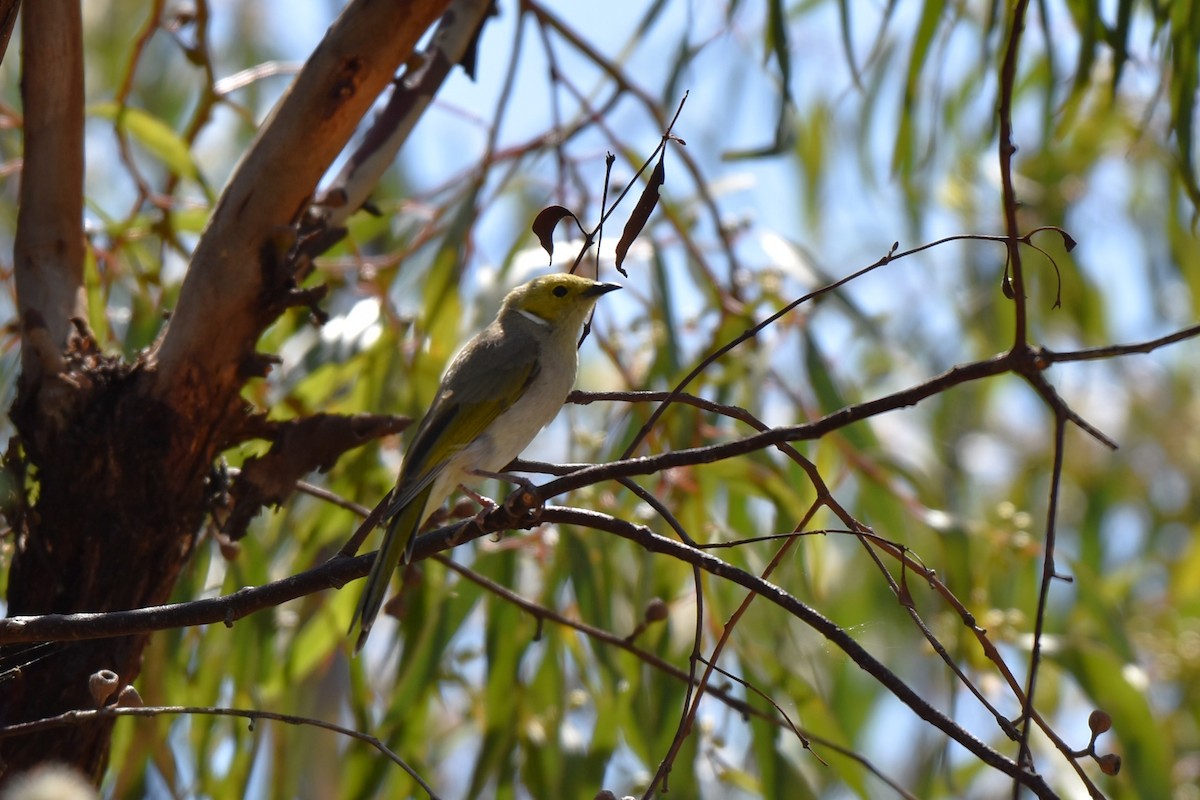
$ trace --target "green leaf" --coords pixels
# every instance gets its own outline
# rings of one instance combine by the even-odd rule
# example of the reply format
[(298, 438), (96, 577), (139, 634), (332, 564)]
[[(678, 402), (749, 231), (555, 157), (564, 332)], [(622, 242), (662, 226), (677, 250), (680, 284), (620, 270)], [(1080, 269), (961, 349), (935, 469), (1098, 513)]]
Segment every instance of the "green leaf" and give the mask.
[(165, 122), (147, 111), (126, 105), (120, 105), (115, 102), (104, 102), (91, 105), (87, 110), (90, 115), (114, 121), (118, 130), (129, 135), (148, 152), (163, 163), (169, 171), (199, 184), (207, 190), (204, 180), (186, 142)]

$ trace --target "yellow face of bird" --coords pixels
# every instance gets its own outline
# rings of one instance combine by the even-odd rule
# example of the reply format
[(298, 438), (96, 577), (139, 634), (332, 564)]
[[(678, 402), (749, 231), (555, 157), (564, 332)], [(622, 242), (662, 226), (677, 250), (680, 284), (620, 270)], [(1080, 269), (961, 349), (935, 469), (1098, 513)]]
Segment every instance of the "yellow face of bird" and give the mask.
[(504, 300), (504, 306), (537, 317), (553, 327), (565, 326), (573, 323), (579, 325), (601, 295), (619, 288), (616, 284), (600, 283), (580, 276), (563, 273), (557, 273), (537, 278), (511, 291)]

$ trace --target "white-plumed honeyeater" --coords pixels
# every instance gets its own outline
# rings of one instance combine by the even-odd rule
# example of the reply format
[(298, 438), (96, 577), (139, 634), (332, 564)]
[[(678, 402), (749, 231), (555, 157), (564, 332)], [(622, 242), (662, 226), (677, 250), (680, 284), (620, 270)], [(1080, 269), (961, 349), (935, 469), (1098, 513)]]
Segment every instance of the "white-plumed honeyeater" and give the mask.
[(497, 472), (522, 452), (538, 432), (556, 416), (576, 380), (577, 348), (583, 326), (599, 296), (621, 287), (569, 274), (554, 274), (534, 279), (508, 293), (494, 321), (466, 343), (447, 368), (432, 404), (419, 425), (405, 458), (383, 519), (387, 529), (364, 588), (355, 618), (360, 631), (355, 650), (361, 650), (386, 596), (392, 573), (400, 562), (409, 563), (418, 529), (433, 511), (439, 508), (455, 487), (481, 474)]

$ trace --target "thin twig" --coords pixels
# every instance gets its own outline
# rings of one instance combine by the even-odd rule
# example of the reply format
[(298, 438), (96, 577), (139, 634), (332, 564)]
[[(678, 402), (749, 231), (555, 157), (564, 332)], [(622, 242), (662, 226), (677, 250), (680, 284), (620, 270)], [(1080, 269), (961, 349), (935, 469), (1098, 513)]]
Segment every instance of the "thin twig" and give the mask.
[(410, 765), (378, 738), (344, 726), (314, 718), (251, 709), (193, 706), (109, 706), (104, 708), (69, 711), (52, 717), (0, 727), (0, 738), (26, 735), (42, 731), (82, 724), (98, 720), (125, 717), (140, 717), (147, 718), (170, 715), (238, 717), (251, 720), (251, 729), (257, 720), (275, 721), (292, 725), (314, 727), (330, 731), (368, 744), (399, 766), (432, 798), (439, 798), (437, 794)]

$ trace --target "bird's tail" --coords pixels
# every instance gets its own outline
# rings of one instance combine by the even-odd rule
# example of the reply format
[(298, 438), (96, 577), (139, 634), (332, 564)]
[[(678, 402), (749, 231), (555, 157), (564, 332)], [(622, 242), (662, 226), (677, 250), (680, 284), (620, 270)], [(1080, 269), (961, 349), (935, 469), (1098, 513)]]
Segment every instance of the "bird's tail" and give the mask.
[[(355, 620), (360, 631), (355, 647), (355, 654), (361, 650), (386, 597), (392, 574), (402, 558), (406, 564), (410, 559), (417, 532), (424, 516), (425, 506), (431, 491), (431, 487), (425, 489), (395, 513), (388, 522), (382, 545), (377, 553), (362, 593)], [(351, 633), (355, 626), (352, 622)]]

